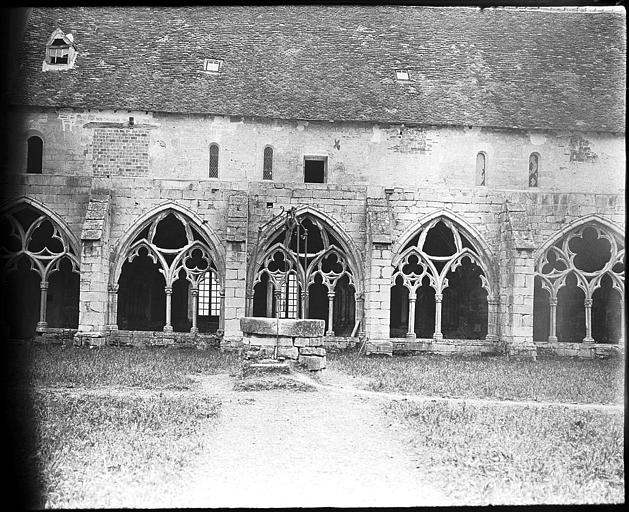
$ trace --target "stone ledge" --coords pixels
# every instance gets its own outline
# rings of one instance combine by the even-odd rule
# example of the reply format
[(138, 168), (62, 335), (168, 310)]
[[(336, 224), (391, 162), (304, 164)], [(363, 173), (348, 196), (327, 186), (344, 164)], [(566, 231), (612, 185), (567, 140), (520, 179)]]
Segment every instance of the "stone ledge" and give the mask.
[(295, 337), (303, 337), (310, 338), (323, 336), (325, 328), (325, 321), (314, 319), (293, 319), (258, 317), (245, 317), (240, 319), (240, 326), (243, 333), (247, 334), (270, 335), (275, 335)]

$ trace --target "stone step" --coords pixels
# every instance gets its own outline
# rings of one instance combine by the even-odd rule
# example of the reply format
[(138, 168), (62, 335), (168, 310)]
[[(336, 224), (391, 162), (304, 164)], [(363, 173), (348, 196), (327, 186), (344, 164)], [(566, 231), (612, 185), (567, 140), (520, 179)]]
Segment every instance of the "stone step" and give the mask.
[(243, 367), (243, 376), (266, 374), (289, 374), (291, 371), (288, 363), (272, 359), (268, 359), (266, 360), (259, 360), (254, 363), (245, 364)]

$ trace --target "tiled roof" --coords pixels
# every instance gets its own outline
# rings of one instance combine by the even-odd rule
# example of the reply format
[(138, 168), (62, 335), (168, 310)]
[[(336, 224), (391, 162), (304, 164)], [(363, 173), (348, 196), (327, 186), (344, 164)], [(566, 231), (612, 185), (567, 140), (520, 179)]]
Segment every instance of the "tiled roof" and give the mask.
[[(307, 6), (239, 6), (163, 8), (148, 7), (126, 8), (33, 8), (28, 21), (12, 103), (37, 106), (114, 109), (249, 116), (291, 119), (366, 121), (436, 125), (464, 125), (624, 132), (626, 36), (624, 11), (614, 10), (597, 12), (429, 7), (311, 5)], [(46, 41), (56, 27), (73, 34), (78, 53), (75, 69), (61, 72), (41, 72)], [(204, 57), (224, 60), (220, 75), (202, 73)], [(410, 83), (396, 82), (394, 69), (409, 69)]]

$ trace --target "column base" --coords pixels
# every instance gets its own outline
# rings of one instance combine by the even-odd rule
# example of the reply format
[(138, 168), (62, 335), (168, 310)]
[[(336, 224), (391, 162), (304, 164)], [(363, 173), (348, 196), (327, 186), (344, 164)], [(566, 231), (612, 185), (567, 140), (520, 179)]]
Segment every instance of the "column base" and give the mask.
[(198, 334), (199, 330), (198, 327), (193, 327), (190, 329), (190, 333), (193, 334)]
[(332, 330), (325, 332), (325, 336), (330, 337), (334, 337), (335, 335), (334, 331), (330, 331)]
[(549, 336), (548, 338), (548, 342), (551, 343), (556, 343), (558, 340), (557, 336)]
[(436, 341), (440, 341), (444, 339), (444, 337), (442, 333), (434, 333), (433, 335), (433, 339)]
[(406, 334), (406, 338), (409, 339), (415, 339), (417, 338), (416, 333), (412, 332), (410, 332)]
[(165, 325), (167, 326), (164, 326), (163, 331), (165, 333), (172, 333), (173, 331), (173, 327), (169, 325)]
[(585, 343), (594, 343), (594, 338), (586, 336), (582, 341)]
[(36, 332), (45, 332), (47, 328), (47, 322), (40, 322), (42, 321), (38, 322), (36, 328)]

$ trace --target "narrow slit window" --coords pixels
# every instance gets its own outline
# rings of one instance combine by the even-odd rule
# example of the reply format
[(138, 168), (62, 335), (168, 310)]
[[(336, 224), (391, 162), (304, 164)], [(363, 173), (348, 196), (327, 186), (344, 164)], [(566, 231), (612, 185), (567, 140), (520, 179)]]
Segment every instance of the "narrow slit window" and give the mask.
[(476, 185), (481, 186), (485, 186), (486, 182), (486, 155), (482, 152), (478, 152), (476, 160)]
[(219, 146), (216, 144), (211, 144), (209, 152), (209, 178), (218, 178), (219, 149)]
[(42, 173), (43, 165), (43, 140), (37, 136), (30, 136), (27, 141), (27, 173)]
[(528, 182), (530, 188), (534, 188), (538, 187), (539, 183), (539, 157), (536, 153), (532, 153), (529, 158), (529, 178)]
[(263, 167), (263, 180), (273, 180), (273, 149), (268, 146), (264, 148)]

